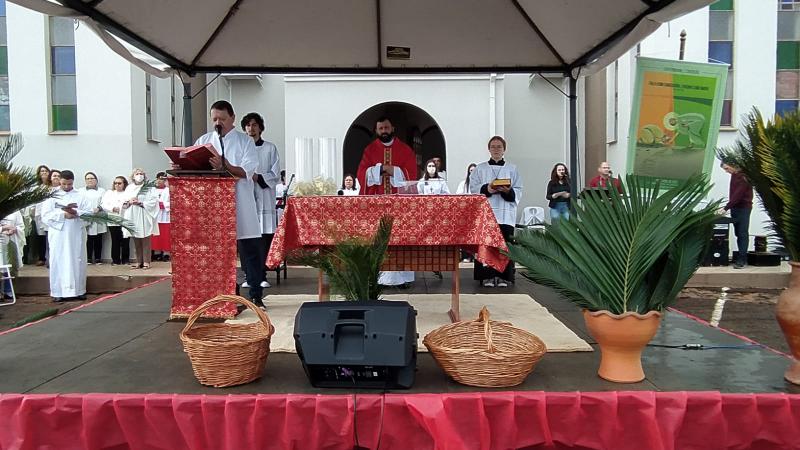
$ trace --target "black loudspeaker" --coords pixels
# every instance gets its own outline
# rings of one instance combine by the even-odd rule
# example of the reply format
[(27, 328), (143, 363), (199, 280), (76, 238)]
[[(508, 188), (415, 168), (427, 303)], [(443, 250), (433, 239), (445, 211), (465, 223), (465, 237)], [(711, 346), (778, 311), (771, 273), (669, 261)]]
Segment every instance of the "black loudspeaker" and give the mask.
[(780, 266), (781, 262), (781, 257), (778, 253), (768, 252), (757, 252), (749, 251), (747, 254), (747, 264), (753, 266)]
[(305, 302), (300, 308), (295, 318), (294, 335), (296, 349), (311, 384), (316, 387), (389, 389), (406, 389), (412, 387), (415, 377), (417, 353), (416, 310), (408, 303), (403, 301), (335, 301), (331, 302)]
[(729, 264), (729, 255), (730, 251), (729, 246), (729, 233), (728, 224), (716, 224), (713, 230), (711, 238), (711, 243), (704, 259), (703, 265), (708, 266), (725, 266)]

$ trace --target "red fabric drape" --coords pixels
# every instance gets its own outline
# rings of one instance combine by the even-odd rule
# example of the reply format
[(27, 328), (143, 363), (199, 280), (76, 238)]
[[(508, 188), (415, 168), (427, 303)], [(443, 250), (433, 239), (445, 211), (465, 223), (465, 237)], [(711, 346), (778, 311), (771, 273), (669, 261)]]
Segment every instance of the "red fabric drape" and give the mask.
[[(171, 207), (171, 221), (173, 297), (170, 318), (187, 317), (203, 302), (220, 294), (234, 294), (236, 286), (236, 225), (235, 178), (174, 177), (169, 180)], [(203, 316), (232, 318), (236, 312), (236, 305), (225, 303), (210, 309)]]
[(367, 238), (373, 236), (381, 217), (385, 214), (392, 216), (394, 220), (390, 245), (447, 245), (458, 246), (475, 253), (477, 260), (502, 271), (509, 260), (499, 251), (508, 250), (491, 208), (483, 195), (387, 195), (383, 196), (324, 196), (290, 197), (272, 244), (267, 261), (267, 267), (276, 267), (291, 250), (302, 247), (312, 247), (334, 244), (337, 236), (353, 235)]
[(199, 395), (139, 394), (0, 395), (0, 448), (29, 449), (49, 448), (68, 449), (129, 448), (188, 449), (353, 449), (354, 426), (357, 422), (359, 443), (368, 448), (395, 449), (461, 449), (558, 448), (661, 450), (683, 449), (779, 449), (800, 448), (800, 396), (785, 394), (721, 394), (717, 392), (486, 392), (458, 394), (394, 394), (386, 395), (357, 395), (357, 417), (353, 413), (353, 395)]

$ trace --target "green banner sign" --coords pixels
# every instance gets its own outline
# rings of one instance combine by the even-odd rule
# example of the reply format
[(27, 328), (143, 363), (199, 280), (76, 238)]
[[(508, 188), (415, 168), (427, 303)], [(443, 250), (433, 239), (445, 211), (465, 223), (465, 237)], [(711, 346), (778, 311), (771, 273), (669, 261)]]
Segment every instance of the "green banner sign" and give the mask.
[(709, 173), (713, 165), (721, 115), (728, 68), (725, 64), (709, 64), (638, 57), (628, 147), (627, 172), (660, 180), (664, 189), (674, 186), (677, 182), (698, 173)]

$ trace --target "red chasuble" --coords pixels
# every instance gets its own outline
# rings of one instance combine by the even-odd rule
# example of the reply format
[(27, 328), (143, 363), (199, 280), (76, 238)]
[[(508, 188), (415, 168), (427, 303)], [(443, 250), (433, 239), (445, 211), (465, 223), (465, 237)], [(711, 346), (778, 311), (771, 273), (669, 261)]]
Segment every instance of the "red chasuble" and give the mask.
[(414, 151), (407, 145), (396, 137), (390, 146), (385, 146), (380, 140), (376, 139), (365, 148), (358, 168), (357, 175), (361, 188), (360, 195), (376, 195), (397, 193), (397, 188), (392, 187), (388, 177), (383, 176), (383, 181), (382, 185), (367, 186), (366, 179), (366, 172), (368, 168), (373, 167), (377, 164), (388, 164), (399, 167), (402, 171), (406, 181), (416, 181), (417, 177), (417, 170), (416, 157)]

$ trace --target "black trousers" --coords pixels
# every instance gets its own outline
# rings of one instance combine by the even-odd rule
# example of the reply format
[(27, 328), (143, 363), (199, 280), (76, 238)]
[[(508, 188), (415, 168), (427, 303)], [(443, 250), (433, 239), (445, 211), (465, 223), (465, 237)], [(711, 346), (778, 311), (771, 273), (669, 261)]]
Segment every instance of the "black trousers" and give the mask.
[(111, 256), (113, 264), (127, 264), (130, 260), (130, 249), (129, 238), (123, 238), (122, 229), (120, 226), (109, 226), (108, 228), (111, 236)]
[(731, 208), (730, 212), (734, 230), (737, 239), (738, 258), (736, 262), (743, 265), (747, 264), (747, 253), (749, 245), (749, 225), (752, 209), (748, 208)]
[(32, 253), (31, 258), (37, 261), (31, 261), (32, 263), (39, 262), (45, 263), (46, 259), (46, 254), (48, 246), (47, 236), (47, 232), (43, 235), (39, 235), (35, 227), (35, 221), (34, 224), (34, 228), (31, 234), (32, 242), (31, 249)]
[(255, 238), (243, 239), (237, 240), (237, 244), (240, 260), (241, 267), (245, 274), (246, 280), (249, 285), (249, 297), (256, 305), (263, 305), (262, 300), (263, 288), (259, 285), (264, 278), (265, 259), (262, 259), (264, 242), (260, 236)]
[(263, 252), (260, 257), (262, 262), (263, 275), (262, 280), (267, 282), (267, 276), (266, 259), (270, 249), (274, 234), (262, 234)]
[(89, 263), (96, 262), (101, 262), (102, 254), (103, 234), (93, 235), (87, 235), (87, 260)]
[[(491, 279), (498, 276), (504, 280), (513, 282), (515, 270), (513, 261), (510, 261), (503, 272), (500, 272), (475, 260), (474, 267), (474, 280), (484, 280)], [(510, 225), (500, 224), (499, 226), (502, 234), (507, 243), (514, 235), (514, 226)]]

